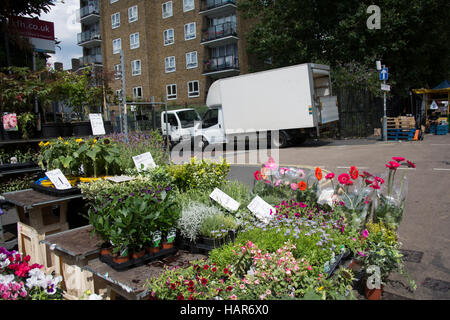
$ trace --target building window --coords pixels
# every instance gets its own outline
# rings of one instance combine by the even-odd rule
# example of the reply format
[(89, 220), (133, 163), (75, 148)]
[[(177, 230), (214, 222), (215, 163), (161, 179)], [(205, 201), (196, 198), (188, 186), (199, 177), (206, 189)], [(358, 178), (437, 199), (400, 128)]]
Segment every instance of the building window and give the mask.
[(175, 56), (173, 56), (165, 58), (165, 72), (168, 73), (174, 72), (176, 71), (176, 67)]
[(184, 26), (185, 34), (185, 40), (189, 40), (197, 38), (196, 37), (196, 23), (194, 22), (190, 23), (189, 23)]
[(138, 32), (130, 35), (130, 49), (134, 49), (139, 48), (140, 44), (139, 39), (139, 32)]
[(115, 70), (114, 76), (115, 80), (117, 80), (121, 79), (122, 74), (121, 73), (121, 64), (116, 64), (114, 67), (114, 72)]
[(141, 74), (141, 60), (134, 60), (131, 62), (132, 66), (132, 76), (136, 76)]
[(113, 41), (113, 54), (116, 54), (120, 53), (121, 47), (121, 39), (119, 38), (114, 40)]
[(120, 25), (120, 13), (118, 12), (119, 13), (115, 13), (111, 15), (112, 29), (118, 28)]
[(142, 91), (142, 87), (140, 86), (138, 87), (134, 87), (133, 90), (133, 98), (136, 99), (142, 99), (143, 96)]
[(177, 99), (177, 88), (176, 84), (166, 85), (167, 100), (172, 100)]
[(198, 64), (197, 51), (192, 51), (194, 52), (190, 52), (186, 53), (186, 68), (188, 69), (197, 68), (198, 66)]
[(136, 4), (135, 6), (128, 8), (128, 17), (129, 23), (133, 22), (138, 20), (138, 7)]
[(185, 12), (189, 11), (194, 10), (195, 6), (195, 4), (194, 0), (183, 0), (183, 8), (184, 12)]
[(164, 31), (164, 46), (169, 45), (174, 43), (174, 29), (168, 29)]
[(162, 15), (163, 19), (170, 17), (173, 15), (172, 6), (172, 1), (169, 1), (162, 4)]
[(193, 81), (189, 81), (188, 84), (188, 96), (189, 98), (198, 97), (200, 96), (199, 85), (199, 81), (197, 80)]

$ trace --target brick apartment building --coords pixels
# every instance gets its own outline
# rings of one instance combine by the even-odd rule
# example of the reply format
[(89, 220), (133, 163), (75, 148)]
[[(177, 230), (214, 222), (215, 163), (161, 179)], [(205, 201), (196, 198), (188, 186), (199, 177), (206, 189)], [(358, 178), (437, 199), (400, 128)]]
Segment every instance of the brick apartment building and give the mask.
[[(120, 50), (124, 51), (124, 61), (126, 85), (126, 95), (129, 99), (149, 101), (153, 95), (156, 101), (167, 99), (168, 103), (181, 106), (204, 104), (209, 86), (216, 79), (248, 73), (248, 62), (243, 34), (245, 23), (239, 16), (235, 0), (80, 0), (80, 14), (83, 32), (79, 35), (79, 45), (83, 46), (84, 60), (96, 60), (109, 72), (120, 71)], [(113, 77), (110, 83), (112, 90), (117, 93), (121, 89), (122, 81)], [(97, 54), (101, 51), (101, 57)]]

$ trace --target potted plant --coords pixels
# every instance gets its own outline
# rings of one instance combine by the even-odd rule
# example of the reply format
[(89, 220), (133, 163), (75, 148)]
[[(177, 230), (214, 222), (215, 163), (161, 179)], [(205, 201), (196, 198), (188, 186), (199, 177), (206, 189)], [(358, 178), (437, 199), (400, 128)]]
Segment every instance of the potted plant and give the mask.
[(237, 226), (236, 220), (230, 216), (226, 216), (221, 213), (217, 213), (217, 214), (207, 217), (203, 222), (201, 226), (200, 233), (204, 244), (213, 248), (220, 246), (229, 240), (229, 230), (236, 230)]
[(17, 116), (17, 118), (19, 125), (20, 130), (22, 133), (22, 138), (26, 140), (30, 139), (34, 134), (35, 130), (35, 116), (34, 114), (29, 112), (25, 112)]

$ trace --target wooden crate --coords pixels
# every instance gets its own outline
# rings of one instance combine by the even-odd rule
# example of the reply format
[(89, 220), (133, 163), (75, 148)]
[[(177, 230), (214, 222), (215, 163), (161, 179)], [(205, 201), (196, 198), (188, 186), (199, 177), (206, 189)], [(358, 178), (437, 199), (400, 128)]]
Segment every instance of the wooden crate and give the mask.
[(414, 117), (406, 117), (403, 116), (399, 117), (388, 117), (387, 120), (387, 128), (390, 129), (411, 129), (415, 128), (416, 124)]

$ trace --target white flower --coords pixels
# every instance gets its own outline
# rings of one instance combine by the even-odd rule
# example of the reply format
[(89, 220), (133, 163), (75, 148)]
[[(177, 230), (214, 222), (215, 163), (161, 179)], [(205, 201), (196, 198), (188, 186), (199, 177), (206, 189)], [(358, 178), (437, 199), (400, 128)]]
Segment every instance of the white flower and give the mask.
[(102, 296), (95, 294), (91, 294), (90, 296), (89, 294), (88, 300), (103, 300)]
[(40, 269), (39, 268), (35, 268), (33, 269), (28, 272), (29, 276), (39, 278), (41, 278), (45, 276), (44, 272)]
[(2, 284), (6, 286), (14, 280), (14, 275), (0, 275), (0, 284)]

